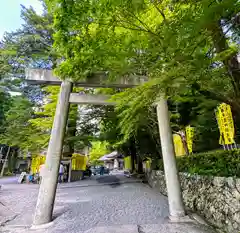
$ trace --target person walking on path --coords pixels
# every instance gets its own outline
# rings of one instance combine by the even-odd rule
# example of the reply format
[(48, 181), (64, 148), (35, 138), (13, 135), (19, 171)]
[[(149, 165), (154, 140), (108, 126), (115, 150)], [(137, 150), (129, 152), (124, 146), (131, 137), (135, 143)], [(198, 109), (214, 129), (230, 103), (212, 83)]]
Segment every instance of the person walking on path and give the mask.
[(104, 175), (104, 166), (101, 166), (100, 169), (100, 175)]
[(62, 183), (63, 181), (64, 171), (64, 167), (62, 163), (60, 163), (59, 172), (59, 183)]

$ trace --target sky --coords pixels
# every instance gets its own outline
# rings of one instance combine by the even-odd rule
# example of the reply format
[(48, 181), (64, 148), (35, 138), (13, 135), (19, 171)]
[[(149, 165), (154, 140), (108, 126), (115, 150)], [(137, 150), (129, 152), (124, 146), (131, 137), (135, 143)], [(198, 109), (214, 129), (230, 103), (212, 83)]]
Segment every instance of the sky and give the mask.
[(23, 22), (21, 18), (20, 19), (21, 8), (21, 4), (27, 7), (31, 6), (35, 9), (37, 13), (41, 14), (42, 10), (42, 6), (39, 0), (1, 0), (0, 11), (0, 39), (2, 38), (5, 31), (11, 32), (19, 28)]

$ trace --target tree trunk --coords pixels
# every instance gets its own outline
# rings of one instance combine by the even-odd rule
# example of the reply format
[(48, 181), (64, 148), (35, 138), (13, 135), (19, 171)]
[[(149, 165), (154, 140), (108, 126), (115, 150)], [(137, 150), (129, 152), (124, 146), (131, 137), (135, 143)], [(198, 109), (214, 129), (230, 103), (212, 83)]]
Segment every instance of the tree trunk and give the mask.
[[(237, 58), (237, 53), (235, 53), (224, 59), (223, 62), (228, 72), (234, 91), (236, 97), (239, 97), (240, 95), (240, 65)], [(218, 24), (212, 25), (210, 28), (215, 48), (217, 53), (220, 53), (225, 51), (228, 49), (229, 49), (228, 43), (222, 28), (221, 22), (218, 22)]]
[(134, 139), (131, 139), (130, 142), (130, 148), (131, 162), (131, 172), (133, 173), (135, 170), (136, 154), (136, 150), (135, 143)]
[[(77, 128), (76, 130), (77, 124), (77, 119), (75, 120), (70, 120), (68, 121), (67, 132), (67, 136), (71, 137), (71, 138), (76, 136), (76, 134)], [(69, 148), (69, 155), (72, 155), (74, 152), (74, 144), (75, 144), (73, 140), (71, 140), (71, 142), (70, 140), (68, 144)]]
[(66, 133), (66, 138), (70, 138), (70, 140), (64, 145), (67, 145), (68, 150), (65, 154), (64, 152), (64, 156), (69, 157), (71, 157), (74, 152), (75, 146), (75, 142), (74, 137), (76, 136), (77, 128), (77, 114), (78, 114), (76, 111), (76, 116), (74, 115), (73, 117), (73, 114), (71, 119), (68, 119)]
[(142, 160), (139, 154), (137, 157), (137, 166), (138, 166), (137, 170), (138, 174), (142, 174), (143, 172), (143, 165)]
[(11, 148), (9, 145), (8, 150), (4, 161), (1, 172), (0, 177), (3, 177), (5, 168), (7, 164), (8, 159), (10, 152)]
[(134, 140), (136, 151), (136, 156), (137, 172), (138, 174), (142, 174), (143, 172), (143, 167), (142, 160), (140, 154), (141, 153), (139, 145), (139, 141), (135, 139)]
[(11, 154), (12, 155), (8, 157), (8, 170), (9, 172), (13, 172), (13, 171), (15, 167), (14, 160), (15, 150), (13, 150)]

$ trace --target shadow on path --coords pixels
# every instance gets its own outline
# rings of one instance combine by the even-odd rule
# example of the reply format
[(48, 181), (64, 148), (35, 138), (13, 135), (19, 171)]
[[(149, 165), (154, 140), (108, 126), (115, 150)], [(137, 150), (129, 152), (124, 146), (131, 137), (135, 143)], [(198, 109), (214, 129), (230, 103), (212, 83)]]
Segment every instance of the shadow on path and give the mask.
[(110, 187), (115, 188), (121, 185), (120, 179), (116, 176), (114, 175), (111, 175), (107, 176), (101, 176), (96, 178), (96, 181), (101, 184), (109, 184)]

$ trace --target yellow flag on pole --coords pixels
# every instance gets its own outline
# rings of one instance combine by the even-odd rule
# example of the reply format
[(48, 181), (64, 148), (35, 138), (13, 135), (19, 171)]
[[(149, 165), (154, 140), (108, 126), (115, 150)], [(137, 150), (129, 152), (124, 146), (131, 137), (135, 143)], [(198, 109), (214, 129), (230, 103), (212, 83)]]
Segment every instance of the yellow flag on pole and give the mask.
[(233, 119), (230, 105), (226, 104), (227, 103), (223, 103), (219, 105), (216, 112), (216, 116), (220, 133), (220, 135), (219, 144), (224, 145), (234, 144), (235, 142), (234, 140), (235, 132)]
[(182, 141), (181, 136), (177, 134), (173, 134), (173, 139), (175, 152), (176, 156), (182, 156), (186, 154)]
[(190, 154), (191, 153), (193, 152), (193, 143), (194, 131), (194, 127), (191, 127), (189, 124), (186, 128), (186, 136), (187, 146)]

